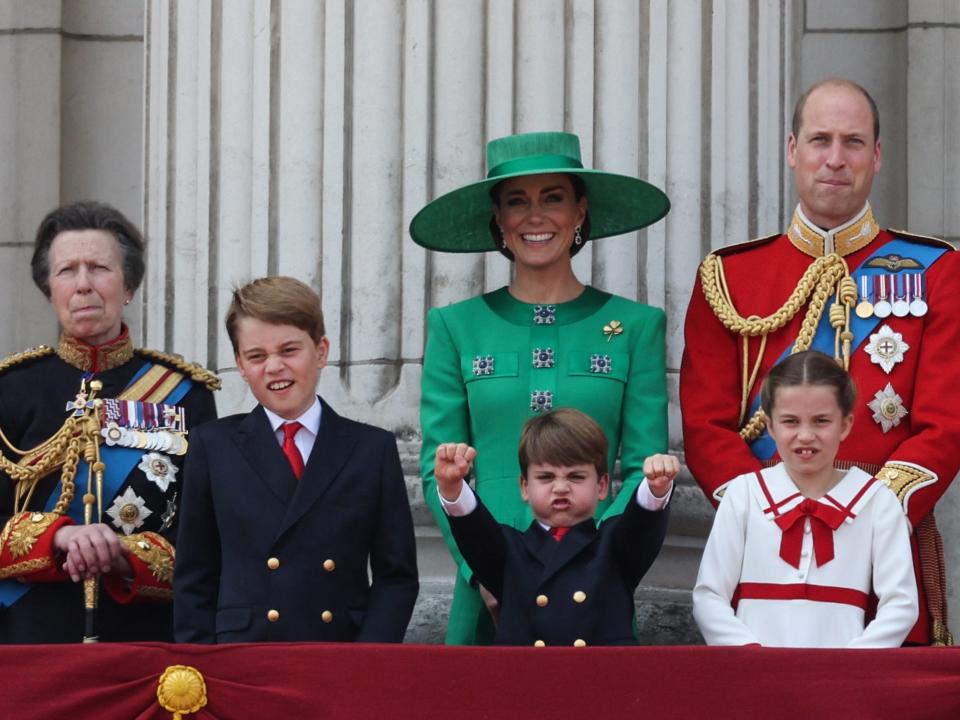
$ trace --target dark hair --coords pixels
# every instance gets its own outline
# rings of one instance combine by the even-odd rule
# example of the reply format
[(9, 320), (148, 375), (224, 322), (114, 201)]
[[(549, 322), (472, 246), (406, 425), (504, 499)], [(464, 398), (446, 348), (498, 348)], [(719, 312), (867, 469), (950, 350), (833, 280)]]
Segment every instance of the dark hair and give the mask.
[(856, 387), (848, 372), (834, 359), (818, 351), (803, 351), (791, 355), (772, 368), (763, 382), (761, 390), (761, 405), (768, 418), (772, 417), (776, 393), (780, 388), (800, 386), (804, 385), (829, 387), (833, 389), (843, 415), (848, 417), (853, 411), (856, 398)]
[(608, 441), (601, 427), (590, 416), (572, 408), (561, 408), (529, 420), (523, 428), (518, 453), (522, 476), (526, 477), (529, 464), (547, 464), (567, 467), (582, 464), (592, 464), (600, 477), (608, 473)]
[(866, 89), (857, 83), (847, 79), (834, 77), (819, 81), (806, 90), (795, 105), (792, 120), (792, 135), (798, 138), (803, 119), (803, 112), (807, 101), (813, 92), (825, 86), (844, 87), (860, 93), (867, 101), (872, 115), (874, 136), (874, 144), (879, 140), (880, 126), (879, 112), (875, 101)]
[(120, 245), (123, 278), (125, 289), (132, 293), (140, 287), (145, 271), (144, 251), (145, 242), (141, 232), (120, 211), (101, 202), (84, 201), (63, 206), (52, 211), (41, 221), (36, 234), (31, 262), (32, 280), (49, 300), (51, 294), (49, 280), (50, 273), (49, 254), (53, 242), (60, 233), (67, 231), (102, 230), (109, 232)]
[(304, 283), (291, 277), (278, 276), (255, 279), (243, 286), (234, 289), (231, 303), (225, 318), (225, 324), (235, 354), (239, 352), (237, 334), (240, 319), (249, 317), (274, 325), (291, 325), (307, 333), (317, 343), (325, 336), (325, 330), (320, 298), (314, 290)]
[[(513, 254), (502, 241), (502, 234), (498, 225), (495, 215), (491, 215), (489, 223), (489, 230), (498, 251), (512, 262), (516, 259)], [(589, 208), (580, 227), (583, 241), (580, 245), (572, 243), (570, 247), (570, 253), (571, 257), (577, 254), (585, 245), (590, 236), (590, 230), (591, 226)], [(572, 173), (562, 173), (569, 177), (574, 193), (576, 202), (587, 195), (585, 181), (579, 176)], [(490, 188), (489, 193), (493, 206), (499, 207), (502, 186), (505, 181), (501, 181)]]

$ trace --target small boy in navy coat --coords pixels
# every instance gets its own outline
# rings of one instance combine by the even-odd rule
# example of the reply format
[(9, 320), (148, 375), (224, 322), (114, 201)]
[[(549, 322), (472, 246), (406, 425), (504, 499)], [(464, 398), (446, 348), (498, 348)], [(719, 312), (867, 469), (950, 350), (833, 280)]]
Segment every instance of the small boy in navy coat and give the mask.
[(329, 353), (318, 296), (311, 288), (291, 277), (260, 278), (235, 291), (226, 321), (239, 372), (260, 404), (253, 411), (205, 424), (191, 434), (184, 478), (174, 583), (175, 638), (181, 642), (320, 641), (401, 642), (418, 592), (414, 530), (395, 439), (392, 433), (340, 417), (316, 395), (317, 380)]
[(495, 643), (507, 645), (636, 645), (634, 591), (660, 550), (666, 531), (669, 497), (680, 465), (675, 457), (658, 454), (644, 460), (645, 477), (623, 514), (595, 525), (594, 512), (609, 490), (606, 436), (594, 420), (574, 409), (561, 409), (530, 419), (523, 431), (519, 448), (521, 496), (531, 507), (535, 520), (525, 532), (497, 523), (465, 481), (477, 452), (466, 444), (446, 443), (437, 448), (435, 471), (440, 497), (458, 547), (480, 583), (500, 604)]

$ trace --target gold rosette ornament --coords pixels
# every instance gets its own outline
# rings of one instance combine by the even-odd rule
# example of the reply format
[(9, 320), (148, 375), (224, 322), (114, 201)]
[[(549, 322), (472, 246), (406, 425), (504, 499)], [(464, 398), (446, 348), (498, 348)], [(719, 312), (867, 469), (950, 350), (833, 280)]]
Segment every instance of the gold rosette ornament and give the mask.
[(207, 698), (205, 682), (201, 673), (193, 667), (182, 665), (173, 665), (167, 667), (160, 677), (158, 682), (157, 695), (159, 704), (166, 710), (173, 714), (173, 720), (182, 720), (182, 715), (195, 713), (207, 704)]

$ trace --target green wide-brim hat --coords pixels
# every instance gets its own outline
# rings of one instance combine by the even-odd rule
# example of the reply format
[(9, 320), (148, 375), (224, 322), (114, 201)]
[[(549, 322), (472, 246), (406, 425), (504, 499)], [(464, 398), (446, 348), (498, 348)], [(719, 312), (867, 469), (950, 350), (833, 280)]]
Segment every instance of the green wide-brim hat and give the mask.
[(487, 146), (487, 178), (455, 190), (435, 199), (416, 214), (408, 230), (416, 243), (429, 249), (451, 252), (484, 252), (498, 249), (488, 227), (493, 213), (490, 188), (508, 178), (547, 173), (572, 173), (580, 177), (586, 185), (590, 223), (590, 240), (621, 234), (645, 227), (663, 218), (671, 207), (665, 193), (653, 185), (637, 178), (584, 168), (581, 159), (579, 138), (574, 134), (558, 132), (541, 132), (508, 136), (491, 141)]

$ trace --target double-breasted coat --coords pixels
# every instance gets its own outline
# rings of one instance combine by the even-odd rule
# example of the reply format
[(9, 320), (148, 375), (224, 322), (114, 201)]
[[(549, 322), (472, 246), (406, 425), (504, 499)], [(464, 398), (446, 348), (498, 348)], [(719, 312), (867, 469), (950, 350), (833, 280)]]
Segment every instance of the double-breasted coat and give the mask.
[(666, 530), (670, 507), (657, 511), (644, 510), (633, 498), (622, 513), (599, 524), (590, 518), (568, 529), (559, 542), (535, 520), (524, 532), (496, 521), (481, 501), (470, 514), (449, 517), (453, 538), (478, 579), (501, 603), (495, 643), (506, 645), (634, 645), (635, 589), (661, 549)]
[(180, 548), (175, 577), (175, 635), (179, 642), (320, 641), (401, 642), (418, 592), (415, 542), (410, 509), (394, 436), (387, 431), (341, 417), (323, 402), (319, 431), (299, 482), (295, 477), (262, 407), (209, 424), (196, 431), (187, 464), (178, 544)]

